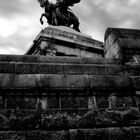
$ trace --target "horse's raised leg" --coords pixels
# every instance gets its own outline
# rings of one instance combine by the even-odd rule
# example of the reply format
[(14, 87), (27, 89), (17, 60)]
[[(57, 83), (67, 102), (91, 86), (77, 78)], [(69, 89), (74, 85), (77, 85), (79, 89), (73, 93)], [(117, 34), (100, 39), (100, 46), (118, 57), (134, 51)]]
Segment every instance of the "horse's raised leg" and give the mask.
[(73, 25), (73, 29), (79, 32), (80, 32), (79, 25), (80, 25), (79, 20), (72, 12), (69, 12), (69, 25)]
[(79, 32), (80, 32), (79, 26), (80, 24), (78, 18), (75, 18), (74, 22), (73, 23), (73, 29)]
[(40, 22), (43, 26), (44, 21), (43, 23), (43, 16), (45, 16), (45, 14), (43, 13), (40, 18)]

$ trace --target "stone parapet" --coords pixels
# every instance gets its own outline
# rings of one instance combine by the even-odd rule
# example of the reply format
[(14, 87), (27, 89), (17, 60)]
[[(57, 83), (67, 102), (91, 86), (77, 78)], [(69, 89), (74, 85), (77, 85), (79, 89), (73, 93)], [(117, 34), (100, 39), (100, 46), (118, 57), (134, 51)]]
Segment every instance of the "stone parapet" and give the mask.
[(105, 57), (108, 58), (119, 58), (123, 60), (124, 62), (135, 61), (138, 56), (139, 58), (140, 54), (140, 30), (133, 29), (117, 28), (109, 28), (106, 30), (105, 37)]
[(107, 59), (100, 58), (96, 59), (92, 58), (67, 57), (35, 56), (30, 56), (0, 55), (0, 134), (0, 139), (4, 140), (11, 139), (36, 140), (42, 140), (46, 139), (55, 140), (74, 140), (89, 140), (93, 139), (110, 140), (118, 140), (126, 138), (128, 140), (139, 139), (140, 121), (140, 88), (139, 63), (129, 63), (123, 64), (120, 59), (107, 58)]

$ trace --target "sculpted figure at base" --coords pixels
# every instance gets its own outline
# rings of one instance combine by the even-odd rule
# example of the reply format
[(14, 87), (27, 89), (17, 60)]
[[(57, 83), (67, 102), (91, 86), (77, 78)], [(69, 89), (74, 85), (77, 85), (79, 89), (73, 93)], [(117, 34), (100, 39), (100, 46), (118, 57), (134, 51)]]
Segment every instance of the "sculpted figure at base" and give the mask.
[(47, 21), (49, 25), (60, 26), (64, 26), (71, 27), (72, 25), (72, 28), (79, 32), (80, 32), (79, 27), (79, 21), (78, 19), (69, 7), (69, 6), (73, 6), (75, 4), (80, 2), (82, 0), (57, 0), (55, 5), (47, 0), (38, 0), (40, 4), (41, 7), (45, 8), (45, 13), (42, 14), (40, 20), (41, 24), (43, 24), (43, 17), (46, 17)]

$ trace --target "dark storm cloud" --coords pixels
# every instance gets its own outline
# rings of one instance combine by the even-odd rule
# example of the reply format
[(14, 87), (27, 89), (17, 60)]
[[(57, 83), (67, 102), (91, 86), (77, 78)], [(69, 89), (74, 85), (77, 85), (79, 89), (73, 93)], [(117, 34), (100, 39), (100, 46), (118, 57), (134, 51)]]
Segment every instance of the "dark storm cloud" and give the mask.
[[(40, 15), (43, 11), (40, 7), (38, 2), (36, 1), (38, 0), (0, 0), (0, 53), (17, 53), (24, 54), (27, 50), (37, 34), (39, 33), (42, 27), (39, 22), (39, 19)], [(80, 23), (80, 28), (83, 33), (91, 35), (94, 39), (101, 40), (103, 41), (104, 35), (104, 33), (107, 27), (115, 27), (136, 28), (140, 29), (140, 19), (139, 15), (140, 11), (140, 5), (138, 0), (80, 0), (82, 1), (78, 4), (77, 4), (72, 8), (73, 10), (79, 18), (81, 25)]]

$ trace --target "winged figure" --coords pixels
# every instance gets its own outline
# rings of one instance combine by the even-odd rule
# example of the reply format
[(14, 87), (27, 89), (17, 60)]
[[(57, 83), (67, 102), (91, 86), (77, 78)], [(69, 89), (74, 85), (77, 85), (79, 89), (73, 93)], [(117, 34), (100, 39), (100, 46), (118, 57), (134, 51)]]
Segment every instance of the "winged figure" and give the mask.
[(42, 14), (40, 18), (40, 21), (42, 25), (43, 23), (43, 17), (45, 17), (46, 18), (49, 25), (60, 26), (64, 26), (71, 27), (77, 31), (80, 32), (79, 27), (79, 20), (72, 11), (69, 7), (69, 6), (73, 6), (75, 4), (80, 2), (82, 0), (56, 0), (56, 3), (54, 4), (50, 2), (47, 0), (39, 0), (37, 1), (41, 4), (39, 5), (45, 9), (45, 13)]

